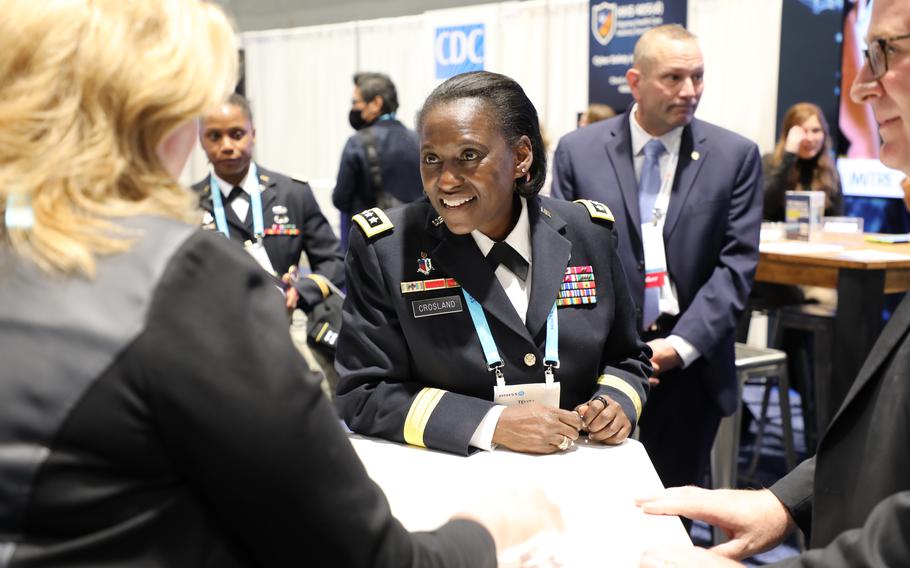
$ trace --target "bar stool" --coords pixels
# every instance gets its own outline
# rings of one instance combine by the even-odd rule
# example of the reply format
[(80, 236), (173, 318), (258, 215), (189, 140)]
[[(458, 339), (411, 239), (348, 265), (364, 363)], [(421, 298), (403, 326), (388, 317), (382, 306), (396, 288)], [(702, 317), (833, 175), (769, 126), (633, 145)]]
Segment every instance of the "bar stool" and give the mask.
[[(787, 355), (778, 349), (753, 347), (740, 343), (735, 343), (736, 360), (735, 364), (740, 391), (747, 382), (753, 382), (760, 379), (765, 388), (762, 413), (759, 419), (759, 437), (764, 431), (764, 424), (767, 419), (765, 399), (770, 400), (770, 389), (776, 382), (779, 392), (779, 401), (782, 420), (786, 467), (789, 471), (795, 468), (796, 464), (790, 408), (789, 391), (789, 382), (787, 376)], [(711, 453), (711, 479), (713, 488), (735, 488), (737, 483), (737, 475), (740, 432), (743, 412), (741, 403), (735, 414), (721, 420)], [(720, 529), (714, 528), (714, 544), (723, 542), (725, 537)], [(757, 464), (757, 457), (753, 456), (753, 464)]]
[(804, 331), (811, 335), (812, 345), (812, 362), (815, 373), (810, 373), (808, 361), (808, 349), (802, 348), (796, 353), (799, 373), (796, 379), (798, 389), (801, 393), (806, 447), (808, 455), (814, 454), (815, 442), (818, 436), (826, 429), (835, 409), (828, 408), (829, 395), (828, 391), (832, 374), (832, 356), (834, 341), (834, 325), (835, 307), (822, 304), (802, 304), (781, 307), (777, 311), (771, 334), (771, 346), (781, 349), (785, 331), (789, 329)]

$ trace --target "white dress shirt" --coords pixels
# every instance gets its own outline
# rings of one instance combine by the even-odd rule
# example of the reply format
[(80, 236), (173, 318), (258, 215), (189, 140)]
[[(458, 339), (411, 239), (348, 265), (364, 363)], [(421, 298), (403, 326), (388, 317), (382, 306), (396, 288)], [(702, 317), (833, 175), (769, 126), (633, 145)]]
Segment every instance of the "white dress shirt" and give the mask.
[[(530, 235), (530, 227), (528, 217), (526, 199), (520, 197), (521, 210), (517, 223), (505, 241), (527, 261), (529, 265), (528, 277), (524, 282), (507, 268), (504, 264), (500, 264), (494, 273), (522, 321), (525, 322), (530, 297), (532, 274), (532, 255)], [(484, 450), (491, 450), (495, 447), (492, 442), (493, 435), (500, 416), (506, 407), (501, 405), (496, 405), (488, 411), (484, 418), (477, 427), (469, 442), (471, 446)], [(486, 257), (495, 242), (477, 229), (470, 233), (481, 252)], [(491, 387), (494, 380), (492, 372), (490, 373)]]
[[(245, 221), (250, 209), (250, 201), (245, 199), (235, 199), (229, 203), (241, 223)], [(249, 175), (253, 168), (250, 168), (239, 186), (248, 196), (252, 196), (254, 191), (261, 191), (259, 181), (256, 177)], [(234, 185), (220, 178), (212, 168), (211, 173), (212, 178), (215, 179), (225, 201), (227, 200)]]
[[(658, 138), (663, 144), (666, 151), (659, 157), (659, 165), (661, 180), (660, 191), (655, 202), (655, 223), (662, 235), (662, 233), (669, 205), (680, 150), (682, 133), (684, 127), (680, 126), (669, 131)], [(644, 147), (653, 137), (644, 130), (637, 121), (636, 116), (638, 106), (636, 103), (630, 111), (630, 129), (636, 182), (639, 183), (644, 161)], [(675, 316), (680, 312), (676, 288), (668, 273), (663, 285), (660, 289), (659, 313)], [(678, 335), (671, 335), (666, 338), (678, 353), (682, 361), (682, 367), (686, 368), (700, 356), (698, 350), (688, 341)]]

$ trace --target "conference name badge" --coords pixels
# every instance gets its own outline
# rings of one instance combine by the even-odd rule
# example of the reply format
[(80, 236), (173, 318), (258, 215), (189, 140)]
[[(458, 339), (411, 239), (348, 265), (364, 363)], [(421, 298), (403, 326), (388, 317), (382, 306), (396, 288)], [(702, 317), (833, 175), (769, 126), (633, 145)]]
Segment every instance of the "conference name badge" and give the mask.
[(527, 384), (494, 386), (494, 403), (506, 406), (517, 406), (535, 402), (551, 408), (559, 408), (560, 400), (560, 382), (551, 382), (549, 383), (533, 383)]
[(261, 240), (251, 241), (244, 241), (244, 248), (265, 271), (274, 276), (277, 275), (273, 267)]
[(556, 302), (558, 307), (592, 304), (596, 303), (597, 299), (596, 288), (596, 282), (592, 265), (583, 265), (581, 266), (570, 266), (566, 268)]

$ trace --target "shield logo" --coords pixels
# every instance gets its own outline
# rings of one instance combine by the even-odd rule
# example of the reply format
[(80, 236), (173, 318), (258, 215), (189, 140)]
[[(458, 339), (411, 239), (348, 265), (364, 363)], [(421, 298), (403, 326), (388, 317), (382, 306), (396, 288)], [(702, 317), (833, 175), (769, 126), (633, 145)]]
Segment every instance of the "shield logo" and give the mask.
[(418, 268), (417, 272), (427, 276), (430, 274), (433, 269), (432, 262), (430, 258), (428, 257), (426, 252), (421, 252), (421, 258), (418, 259)]
[(615, 34), (616, 29), (617, 7), (616, 3), (603, 2), (592, 6), (591, 21), (592, 34), (597, 42), (601, 45), (606, 45), (611, 41)]

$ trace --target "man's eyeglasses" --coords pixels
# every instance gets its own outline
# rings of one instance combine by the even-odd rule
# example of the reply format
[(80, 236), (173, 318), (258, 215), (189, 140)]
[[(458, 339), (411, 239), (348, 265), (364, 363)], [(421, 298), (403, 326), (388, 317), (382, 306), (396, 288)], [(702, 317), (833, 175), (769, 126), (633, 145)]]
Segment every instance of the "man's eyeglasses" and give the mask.
[(864, 50), (864, 54), (868, 62), (874, 79), (880, 79), (888, 70), (888, 52), (891, 42), (902, 40), (910, 38), (910, 34), (903, 35), (871, 40), (868, 45), (868, 49)]

